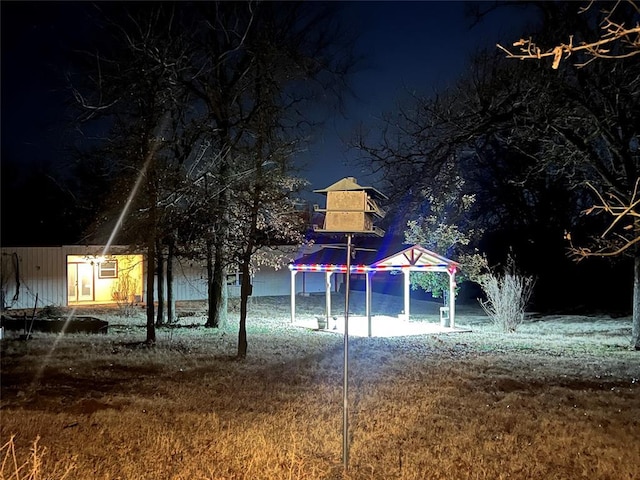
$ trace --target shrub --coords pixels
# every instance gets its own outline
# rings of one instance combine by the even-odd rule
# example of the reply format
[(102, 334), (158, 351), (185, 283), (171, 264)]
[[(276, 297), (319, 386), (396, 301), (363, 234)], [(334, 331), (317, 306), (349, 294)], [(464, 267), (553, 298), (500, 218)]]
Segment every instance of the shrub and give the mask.
[(479, 276), (479, 283), (486, 296), (486, 301), (479, 299), (479, 303), (495, 325), (504, 331), (512, 334), (523, 321), (526, 307), (531, 296), (535, 282), (534, 277), (522, 275), (517, 269), (514, 260), (510, 257), (502, 273), (490, 273)]
[(138, 282), (133, 277), (128, 274), (123, 274), (114, 285), (112, 291), (112, 297), (116, 302), (119, 308), (121, 315), (125, 317), (131, 317), (135, 313), (136, 299), (136, 293), (138, 290)]
[(39, 318), (52, 319), (60, 318), (66, 316), (66, 312), (63, 308), (53, 305), (47, 305), (38, 311), (37, 315)]
[(14, 441), (15, 435), (12, 435), (9, 439), (0, 449), (0, 455), (2, 455), (2, 461), (0, 464), (0, 479), (15, 480), (37, 480), (41, 479), (62, 480), (68, 479), (75, 468), (75, 459), (58, 462), (47, 468), (43, 468), (43, 457), (47, 455), (47, 448), (39, 446), (39, 437), (34, 440), (27, 459), (20, 458), (19, 460)]

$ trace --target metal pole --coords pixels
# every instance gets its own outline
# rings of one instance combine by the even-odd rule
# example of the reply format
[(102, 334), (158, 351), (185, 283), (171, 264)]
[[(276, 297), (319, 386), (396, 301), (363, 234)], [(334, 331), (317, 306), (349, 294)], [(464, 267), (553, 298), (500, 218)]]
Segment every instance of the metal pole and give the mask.
[(348, 419), (348, 334), (349, 312), (350, 271), (351, 265), (351, 245), (352, 235), (347, 233), (347, 254), (346, 269), (345, 296), (345, 316), (344, 339), (344, 351), (343, 374), (343, 464), (344, 470), (348, 470), (349, 456)]

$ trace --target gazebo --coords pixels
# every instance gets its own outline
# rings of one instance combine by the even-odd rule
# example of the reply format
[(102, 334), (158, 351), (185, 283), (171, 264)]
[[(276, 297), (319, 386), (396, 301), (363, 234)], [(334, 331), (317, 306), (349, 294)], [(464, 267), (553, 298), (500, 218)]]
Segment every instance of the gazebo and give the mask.
[[(446, 273), (449, 277), (449, 301), (448, 306), (441, 309), (441, 315), (448, 315), (449, 327), (455, 328), (455, 276), (460, 267), (458, 263), (433, 252), (419, 245), (396, 249), (380, 249), (372, 251), (362, 250), (356, 250), (351, 267), (351, 274), (365, 274), (365, 312), (371, 336), (371, 303), (372, 277), (375, 272), (388, 272), (392, 271), (401, 272), (404, 277), (403, 297), (406, 320), (410, 319), (410, 272), (414, 271)], [(296, 286), (295, 277), (298, 272), (311, 273), (324, 273), (326, 289), (326, 310), (327, 320), (331, 313), (331, 276), (335, 273), (346, 273), (346, 250), (326, 247), (314, 253), (302, 257), (291, 263), (289, 267), (291, 274), (291, 323), (295, 322), (295, 308)]]

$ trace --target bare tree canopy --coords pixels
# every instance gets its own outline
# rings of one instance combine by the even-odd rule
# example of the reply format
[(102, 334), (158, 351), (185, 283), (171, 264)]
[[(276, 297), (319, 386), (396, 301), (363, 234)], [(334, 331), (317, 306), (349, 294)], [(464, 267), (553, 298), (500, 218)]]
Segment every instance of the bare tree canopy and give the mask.
[[(637, 187), (640, 170), (640, 65), (636, 57), (623, 56), (606, 61), (592, 62), (580, 68), (568, 62), (555, 71), (538, 62), (512, 62), (500, 51), (477, 54), (464, 78), (453, 87), (429, 97), (416, 96), (384, 116), (379, 130), (362, 131), (356, 141), (365, 161), (371, 161), (388, 184), (384, 189), (393, 197), (404, 224), (420, 215), (431, 215), (455, 189), (455, 185), (464, 185), (455, 204), (462, 205), (464, 195), (476, 195), (476, 206), (456, 223), (461, 229), (485, 230), (485, 238), (502, 229), (512, 243), (522, 236), (521, 248), (540, 265), (569, 261), (562, 241), (565, 230), (571, 231), (575, 244), (584, 245), (594, 239), (597, 243), (589, 253), (616, 252), (640, 265), (637, 244)], [(543, 11), (544, 19), (536, 35), (551, 42), (572, 30), (586, 37), (596, 28), (591, 18), (574, 10), (571, 3), (547, 2), (532, 4)], [(634, 301), (634, 340), (640, 346), (640, 295)], [(615, 215), (609, 223), (601, 215), (592, 222), (580, 212), (585, 210)], [(536, 288), (550, 295), (552, 277), (550, 273)], [(549, 244), (563, 256), (550, 263)], [(618, 13), (629, 6), (621, 4), (614, 12)], [(632, 291), (640, 291), (637, 279)], [(596, 187), (597, 194), (586, 185)], [(589, 209), (599, 201), (601, 206)]]
[[(242, 270), (244, 282), (249, 282), (253, 256), (258, 248), (274, 241), (297, 242), (300, 234), (294, 196), (305, 182), (297, 177), (293, 155), (303, 148), (313, 128), (320, 122), (317, 104), (340, 106), (349, 71), (354, 66), (349, 38), (336, 20), (334, 5), (302, 2), (206, 2), (200, 3), (163, 3), (149, 7), (133, 3), (96, 5), (102, 41), (94, 50), (81, 52), (74, 72), (69, 75), (71, 98), (78, 111), (78, 127), (98, 124), (109, 133), (96, 142), (96, 151), (82, 158), (111, 169), (104, 184), (121, 186), (102, 195), (99, 229), (147, 249), (147, 308), (148, 342), (154, 342), (154, 274), (162, 285), (167, 255), (184, 255), (206, 264), (209, 306), (207, 326), (219, 327), (226, 319), (226, 272)], [(243, 282), (238, 356), (246, 356), (246, 303), (251, 288)], [(157, 324), (163, 323), (164, 286), (157, 286)]]

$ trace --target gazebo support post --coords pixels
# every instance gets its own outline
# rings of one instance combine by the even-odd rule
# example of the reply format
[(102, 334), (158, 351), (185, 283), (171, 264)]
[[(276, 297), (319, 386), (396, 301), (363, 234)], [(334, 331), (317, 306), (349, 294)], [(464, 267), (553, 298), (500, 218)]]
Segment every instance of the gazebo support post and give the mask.
[(404, 312), (406, 321), (409, 321), (410, 311), (410, 268), (403, 268), (402, 270), (404, 277)]
[(331, 278), (332, 272), (326, 270), (325, 275), (325, 302), (326, 316), (327, 328), (329, 325), (329, 321), (331, 314)]
[(295, 270), (291, 270), (290, 282), (291, 282), (290, 300), (291, 314), (291, 323), (293, 324), (295, 321), (295, 291), (296, 289), (295, 278), (297, 271)]
[(372, 291), (371, 293), (372, 287), (372, 276), (374, 272), (370, 271), (367, 271), (366, 274), (365, 302), (365, 307), (368, 324), (368, 337), (372, 337), (372, 320), (371, 307)]
[(449, 328), (455, 328), (455, 289), (456, 285), (455, 278), (455, 269), (448, 269), (447, 272), (449, 276), (449, 319), (450, 323)]

